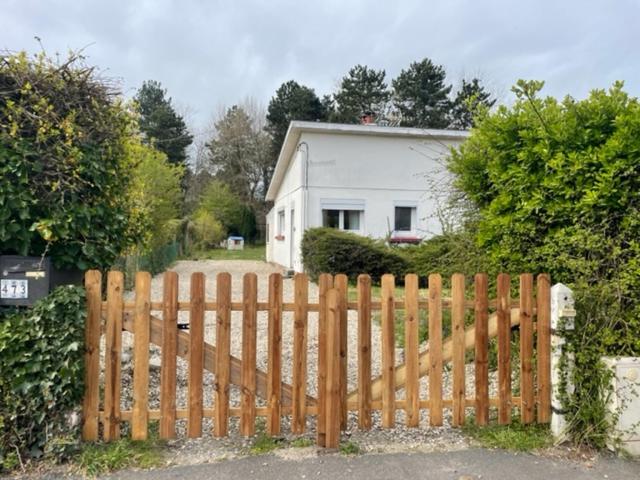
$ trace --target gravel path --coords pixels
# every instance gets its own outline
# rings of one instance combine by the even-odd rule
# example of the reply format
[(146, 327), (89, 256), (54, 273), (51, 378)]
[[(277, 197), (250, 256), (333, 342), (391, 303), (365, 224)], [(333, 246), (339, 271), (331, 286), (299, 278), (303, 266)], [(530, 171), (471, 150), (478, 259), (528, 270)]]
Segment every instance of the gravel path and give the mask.
[[(358, 431), (355, 413), (350, 413), (350, 420), (345, 436), (358, 443), (363, 450), (385, 452), (410, 449), (433, 450), (465, 448), (467, 444), (463, 436), (449, 426), (449, 419), (445, 410), (445, 427), (428, 428), (428, 414), (424, 410), (421, 414), (421, 428), (408, 429), (403, 427), (405, 414), (398, 410), (397, 417), (398, 426), (392, 429), (381, 429), (379, 412), (374, 413), (374, 428), (369, 432)], [(221, 272), (229, 272), (232, 276), (232, 301), (240, 301), (242, 297), (242, 276), (249, 271), (258, 274), (258, 301), (267, 301), (268, 291), (268, 276), (274, 272), (282, 272), (279, 268), (260, 261), (210, 261), (179, 261), (171, 268), (179, 274), (179, 300), (189, 299), (189, 282), (192, 272), (203, 272), (206, 276), (206, 294), (209, 301), (214, 298), (216, 286), (216, 275)], [(216, 448), (224, 450), (224, 457), (228, 458), (247, 445), (248, 441), (237, 434), (238, 419), (233, 417), (230, 421), (230, 438), (219, 440), (211, 439), (212, 419), (204, 419), (203, 424), (204, 439), (198, 441), (180, 440), (176, 442), (184, 453), (196, 458), (200, 455), (210, 455)], [(282, 377), (284, 382), (291, 383), (293, 358), (293, 312), (283, 312)], [(317, 313), (311, 312), (309, 316), (308, 333), (308, 383), (307, 390), (310, 395), (316, 395), (317, 358)], [(348, 373), (349, 390), (355, 388), (357, 381), (357, 313), (349, 311)], [(123, 339), (123, 382), (122, 409), (131, 409), (131, 389), (132, 375), (130, 358), (133, 336), (125, 331)], [(267, 371), (267, 312), (258, 312), (258, 327), (257, 364), (259, 369)], [(159, 408), (159, 378), (160, 350), (152, 346), (149, 402), (152, 409)], [(178, 381), (177, 408), (187, 408), (187, 363), (179, 357), (177, 377)], [(241, 336), (242, 312), (232, 312), (231, 339), (231, 354), (241, 359)], [(378, 376), (380, 372), (380, 331), (376, 321), (372, 323), (372, 376)], [(213, 406), (214, 376), (205, 371), (204, 384), (204, 408)], [(215, 344), (215, 312), (207, 312), (205, 318), (205, 341)], [(152, 300), (160, 300), (162, 296), (162, 274), (152, 279)], [(293, 279), (283, 279), (283, 295), (285, 303), (293, 301)], [(318, 302), (318, 286), (312, 282), (309, 287), (309, 302)], [(239, 406), (240, 392), (237, 387), (231, 387), (231, 406)], [(451, 384), (449, 372), (446, 368), (443, 380), (445, 399), (449, 394)], [(467, 382), (468, 396), (473, 394), (472, 369), (468, 368)], [(309, 417), (307, 437), (312, 438), (315, 431), (315, 420)], [(283, 435), (289, 436), (289, 419), (283, 416)], [(421, 396), (425, 398), (427, 390), (427, 379), (421, 379)], [(178, 436), (184, 437), (185, 421), (178, 421)], [(180, 312), (179, 321), (188, 322), (188, 312)], [(402, 349), (396, 351), (397, 363), (402, 363)], [(404, 393), (401, 389), (398, 393), (398, 398), (402, 398)], [(133, 298), (129, 291), (127, 299)]]

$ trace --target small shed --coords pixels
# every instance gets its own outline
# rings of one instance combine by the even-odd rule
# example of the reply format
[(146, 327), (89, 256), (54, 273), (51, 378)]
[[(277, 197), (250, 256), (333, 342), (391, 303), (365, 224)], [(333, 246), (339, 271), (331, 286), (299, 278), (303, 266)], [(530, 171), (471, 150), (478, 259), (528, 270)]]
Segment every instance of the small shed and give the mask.
[(227, 249), (230, 250), (243, 250), (244, 246), (244, 238), (240, 236), (229, 236), (227, 240)]

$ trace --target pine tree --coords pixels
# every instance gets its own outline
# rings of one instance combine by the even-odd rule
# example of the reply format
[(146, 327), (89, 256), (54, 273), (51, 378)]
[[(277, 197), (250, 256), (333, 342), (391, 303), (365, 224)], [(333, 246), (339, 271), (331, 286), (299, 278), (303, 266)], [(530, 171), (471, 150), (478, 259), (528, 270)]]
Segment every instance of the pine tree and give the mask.
[(139, 125), (149, 144), (153, 144), (155, 148), (165, 153), (170, 163), (177, 165), (186, 165), (187, 149), (193, 141), (193, 136), (189, 133), (183, 118), (175, 110), (171, 102), (171, 98), (167, 98), (166, 91), (159, 82), (151, 80), (143, 83), (135, 98), (139, 106), (140, 116)]
[(457, 129), (470, 129), (473, 125), (473, 119), (476, 112), (482, 108), (490, 109), (495, 104), (496, 100), (491, 98), (491, 94), (481, 85), (479, 79), (475, 78), (468, 82), (463, 79), (461, 88), (457, 93), (453, 103), (450, 115), (450, 128)]
[(318, 121), (326, 120), (327, 113), (324, 104), (318, 97), (313, 89), (299, 84), (292, 80), (280, 85), (268, 106), (266, 131), (272, 136), (272, 147), (271, 151), (274, 167), (291, 121), (297, 120)]
[(381, 118), (391, 94), (385, 81), (385, 70), (376, 70), (359, 64), (350, 69), (347, 75), (343, 77), (338, 91), (334, 96), (336, 107), (332, 120), (343, 123), (359, 123), (362, 115), (371, 113), (376, 117)]
[(405, 126), (424, 128), (446, 128), (449, 123), (449, 114), (451, 107), (449, 95), (453, 86), (445, 84), (446, 74), (444, 67), (434, 64), (430, 59), (426, 58), (420, 62), (413, 62), (407, 70), (402, 70), (398, 77), (392, 81), (393, 91), (393, 102), (401, 116), (401, 124)]

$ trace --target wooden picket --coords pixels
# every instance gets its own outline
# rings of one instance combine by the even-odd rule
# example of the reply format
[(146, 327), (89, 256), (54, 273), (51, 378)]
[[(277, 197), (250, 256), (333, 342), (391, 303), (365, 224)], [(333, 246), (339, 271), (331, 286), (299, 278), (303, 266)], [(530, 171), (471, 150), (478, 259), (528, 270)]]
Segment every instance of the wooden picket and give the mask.
[(257, 320), (257, 275), (253, 273), (246, 273), (243, 278), (243, 315), (242, 346), (241, 417), (240, 429), (243, 436), (252, 436), (255, 432), (256, 406), (256, 366)]
[(476, 398), (475, 413), (476, 416), (475, 420), (478, 425), (486, 425), (489, 420), (489, 353), (488, 349), (489, 345), (488, 324), (488, 278), (486, 274), (476, 274), (474, 283), (475, 291), (475, 302), (474, 306), (475, 326), (475, 394)]
[(395, 425), (395, 385), (394, 381), (395, 355), (395, 345), (394, 314), (395, 312), (394, 301), (395, 279), (393, 275), (385, 274), (381, 280), (381, 299), (382, 361), (382, 378), (383, 384), (382, 407), (382, 426), (389, 429)]
[(428, 310), (429, 331), (428, 346), (428, 351), (430, 355), (429, 374), (429, 407), (430, 423), (433, 427), (443, 425), (442, 384), (443, 363), (442, 356), (442, 331), (441, 278), (439, 274), (430, 274), (428, 280), (429, 299)]
[(84, 393), (83, 410), (84, 414), (83, 433), (83, 439), (90, 441), (98, 440), (99, 409), (99, 396), (100, 386), (99, 382), (100, 370), (100, 341), (101, 319), (101, 275), (99, 271), (88, 271), (85, 277), (85, 284), (87, 304), (87, 314), (85, 330), (85, 357)]
[(204, 339), (204, 327), (205, 275), (196, 271), (191, 277), (191, 292), (189, 325), (190, 329), (188, 383), (188, 416), (187, 435), (191, 438), (200, 437), (202, 433), (203, 399)]
[(134, 329), (134, 366), (133, 385), (132, 430), (132, 440), (145, 440), (147, 436), (148, 412), (149, 366), (150, 306), (150, 297), (151, 275), (147, 272), (137, 272), (135, 279), (135, 306)]
[(358, 297), (358, 411), (359, 427), (365, 430), (370, 429), (372, 424), (371, 373), (371, 282), (370, 275), (358, 275), (357, 293)]
[(214, 436), (219, 437), (226, 436), (228, 430), (230, 374), (231, 296), (231, 277), (229, 273), (220, 273), (217, 275), (216, 344), (217, 348), (216, 355), (215, 409)]
[[(394, 427), (397, 412), (403, 412), (406, 427), (420, 428), (420, 412), (428, 410), (430, 425), (463, 425), (471, 408), (478, 426), (490, 423), (494, 411), (499, 424), (509, 424), (517, 411), (523, 423), (549, 422), (551, 408), (550, 333), (550, 278), (546, 275), (520, 274), (517, 299), (508, 274), (499, 274), (495, 283), (495, 300), (489, 300), (490, 280), (486, 274), (476, 274), (470, 287), (462, 274), (455, 274), (444, 285), (440, 274), (429, 275), (426, 296), (421, 298), (420, 279), (414, 273), (401, 278), (388, 274), (381, 277), (380, 298), (373, 298), (372, 278), (361, 274), (354, 289), (345, 275), (319, 275), (317, 300), (310, 300), (310, 281), (304, 273), (293, 277), (293, 298), (284, 298), (283, 277), (278, 273), (269, 275), (267, 302), (258, 300), (258, 277), (254, 272), (243, 275), (241, 301), (234, 301), (231, 274), (219, 273), (216, 278), (215, 300), (207, 298), (204, 273), (191, 274), (189, 301), (178, 299), (178, 276), (173, 272), (164, 273), (162, 302), (151, 299), (151, 275), (139, 271), (131, 301), (124, 301), (124, 277), (114, 270), (106, 276), (106, 301), (102, 301), (102, 277), (98, 271), (88, 271), (85, 278), (87, 295), (85, 396), (83, 403), (83, 439), (98, 440), (101, 422), (104, 441), (119, 439), (121, 422), (129, 422), (132, 439), (147, 439), (149, 421), (159, 420), (160, 438), (175, 438), (178, 422), (186, 419), (186, 436), (201, 437), (204, 418), (213, 419), (213, 434), (219, 438), (229, 434), (230, 417), (239, 417), (239, 432), (246, 437), (255, 434), (257, 417), (266, 418), (266, 433), (280, 435), (282, 417), (290, 414), (292, 433), (304, 433), (309, 416), (316, 416), (317, 445), (337, 448), (341, 431), (348, 427), (348, 411), (356, 412), (358, 428), (372, 428), (372, 411), (380, 410), (382, 428)], [(122, 407), (122, 331), (133, 333), (133, 385), (130, 411)], [(159, 411), (149, 407), (157, 399), (149, 399), (151, 344), (161, 348)], [(513, 329), (519, 331), (519, 396), (512, 396), (511, 337)], [(177, 408), (177, 357), (187, 360), (187, 407)], [(309, 322), (317, 322), (317, 378), (308, 376)], [(216, 345), (205, 342), (205, 312), (215, 312)], [(214, 374), (213, 406), (204, 406), (204, 370)], [(282, 381), (283, 348), (292, 353), (292, 384)], [(466, 393), (467, 354), (473, 353), (475, 394)], [(348, 392), (349, 358), (357, 359), (357, 389)], [(257, 341), (267, 343), (267, 371), (258, 370)], [(381, 351), (381, 376), (372, 379), (372, 351)], [(242, 335), (242, 357), (236, 359), (231, 351), (231, 335)], [(497, 342), (497, 372), (490, 372), (490, 339)], [(100, 338), (104, 333), (104, 389), (100, 389)], [(266, 312), (267, 336), (258, 339), (258, 314)], [(188, 312), (188, 331), (179, 330), (178, 313)], [(241, 331), (232, 330), (232, 312), (241, 312)], [(293, 322), (292, 338), (282, 338), (283, 322)], [(357, 336), (357, 350), (347, 351), (347, 335)], [(428, 338), (420, 338), (420, 324), (427, 316)], [(421, 397), (420, 378), (428, 377), (427, 397)], [(402, 364), (396, 365), (397, 344), (403, 344)], [(402, 321), (405, 335), (397, 339), (396, 325)], [(451, 363), (451, 375), (443, 377), (444, 365)], [(451, 390), (450, 398), (444, 398), (445, 379)], [(237, 400), (231, 395), (232, 387), (240, 388)], [(396, 286), (404, 286), (404, 294), (396, 296)], [(350, 288), (357, 294), (354, 302), (349, 299)], [(404, 389), (404, 398), (397, 398), (396, 391)], [(443, 340), (445, 331), (452, 333)]]
[(294, 278), (294, 301), (296, 308), (294, 314), (293, 363), (293, 387), (292, 410), (292, 431), (295, 433), (304, 433), (306, 424), (306, 392), (307, 380), (306, 376), (307, 368), (307, 334), (308, 314), (307, 310), (308, 298), (308, 279), (306, 275), (302, 274), (296, 274)]
[(419, 424), (419, 415), (420, 411), (419, 402), (419, 312), (419, 291), (418, 276), (414, 274), (409, 274), (405, 278), (405, 362), (407, 367), (406, 372), (406, 384), (405, 388), (406, 396), (406, 425), (410, 427), (417, 427)]
[(176, 419), (177, 361), (177, 347), (178, 343), (177, 334), (178, 306), (178, 275), (174, 272), (165, 272), (163, 279), (163, 317), (162, 340), (160, 409), (161, 413), (159, 429), (161, 439), (170, 439), (176, 437), (175, 424)]

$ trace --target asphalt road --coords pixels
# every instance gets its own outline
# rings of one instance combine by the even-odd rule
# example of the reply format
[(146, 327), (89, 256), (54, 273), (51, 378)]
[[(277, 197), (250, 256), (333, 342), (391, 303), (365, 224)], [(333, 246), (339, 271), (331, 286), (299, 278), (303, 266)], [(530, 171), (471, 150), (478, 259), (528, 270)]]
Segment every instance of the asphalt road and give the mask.
[(500, 480), (564, 480), (585, 479), (640, 480), (640, 463), (609, 457), (601, 458), (591, 467), (571, 460), (540, 457), (528, 454), (517, 454), (496, 450), (472, 449), (462, 451), (435, 453), (414, 453), (367, 455), (348, 457), (335, 454), (295, 460), (286, 460), (273, 455), (255, 456), (209, 464), (177, 467), (143, 472), (121, 472), (110, 477), (116, 479), (176, 479), (207, 480), (256, 479), (265, 480), (288, 479), (374, 480), (403, 479), (458, 480), (483, 479)]

